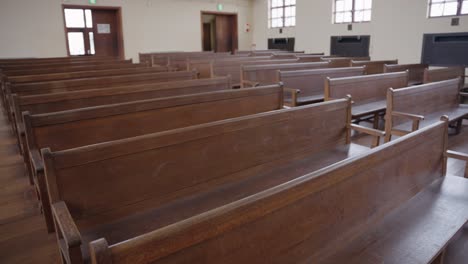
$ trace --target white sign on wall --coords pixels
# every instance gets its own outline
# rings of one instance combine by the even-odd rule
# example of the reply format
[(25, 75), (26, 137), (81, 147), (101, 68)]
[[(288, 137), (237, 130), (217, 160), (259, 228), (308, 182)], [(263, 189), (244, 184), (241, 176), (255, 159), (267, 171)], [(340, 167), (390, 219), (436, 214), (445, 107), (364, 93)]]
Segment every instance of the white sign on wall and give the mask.
[(110, 24), (97, 24), (97, 33), (100, 34), (109, 34), (111, 33)]

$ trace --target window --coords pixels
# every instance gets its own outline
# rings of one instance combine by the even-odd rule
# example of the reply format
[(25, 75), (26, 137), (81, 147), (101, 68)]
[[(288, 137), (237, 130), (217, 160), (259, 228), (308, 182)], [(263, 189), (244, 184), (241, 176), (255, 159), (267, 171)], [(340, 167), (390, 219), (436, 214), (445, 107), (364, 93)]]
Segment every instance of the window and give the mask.
[(270, 28), (274, 28), (291, 27), (296, 25), (296, 0), (270, 0), (270, 12), (269, 14)]
[(67, 35), (69, 53), (71, 56), (88, 55), (95, 55), (93, 30), (92, 11), (89, 9), (69, 8), (65, 8), (64, 11), (66, 31), (66, 37)]
[(429, 17), (455, 16), (468, 14), (468, 0), (430, 0), (429, 5)]
[(348, 23), (367, 22), (371, 21), (372, 0), (335, 0), (334, 11), (334, 23)]

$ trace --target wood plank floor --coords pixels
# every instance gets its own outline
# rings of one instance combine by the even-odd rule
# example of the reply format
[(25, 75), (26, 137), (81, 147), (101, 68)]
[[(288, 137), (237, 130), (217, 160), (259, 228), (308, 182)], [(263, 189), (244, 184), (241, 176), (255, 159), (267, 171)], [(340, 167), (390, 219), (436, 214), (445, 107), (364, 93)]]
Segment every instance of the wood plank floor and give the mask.
[[(16, 140), (11, 131), (6, 117), (2, 112), (0, 115), (0, 263), (58, 263), (58, 251), (55, 243), (55, 235), (47, 233), (42, 215), (40, 214), (33, 188), (30, 186), (22, 160), (17, 148)], [(451, 149), (468, 152), (468, 123), (465, 123), (462, 134), (450, 138)], [(449, 162), (449, 173), (460, 176), (463, 175), (464, 167), (464, 163), (451, 160)], [(366, 145), (370, 144), (370, 138), (362, 135), (355, 135), (352, 140), (356, 143)]]

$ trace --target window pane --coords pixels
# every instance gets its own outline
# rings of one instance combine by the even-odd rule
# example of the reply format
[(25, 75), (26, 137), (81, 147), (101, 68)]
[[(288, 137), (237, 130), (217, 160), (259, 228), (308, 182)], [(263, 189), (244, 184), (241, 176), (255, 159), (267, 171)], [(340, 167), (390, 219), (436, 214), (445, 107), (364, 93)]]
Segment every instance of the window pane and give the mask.
[(291, 5), (295, 5), (296, 4), (296, 0), (285, 0), (285, 4), (286, 6)]
[(343, 23), (344, 21), (344, 13), (340, 12), (341, 13), (336, 13), (335, 16), (335, 23)]
[(352, 8), (353, 0), (344, 0), (345, 11), (352, 11)]
[(285, 10), (285, 17), (291, 17), (296, 15), (295, 13), (296, 7), (294, 6), (290, 7), (286, 7)]
[(364, 12), (362, 11), (356, 11), (355, 14), (355, 18), (354, 16), (355, 22), (362, 22), (364, 18)]
[(372, 7), (372, 0), (364, 0), (364, 9), (371, 9)]
[(445, 4), (434, 4), (431, 6), (430, 15), (432, 17), (437, 16), (441, 16), (443, 15), (444, 5)]
[(468, 14), (468, 0), (464, 0), (462, 4), (461, 14)]
[(85, 27), (84, 14), (82, 9), (66, 9), (64, 10), (65, 14), (66, 27), (69, 28), (83, 28)]
[(283, 27), (283, 20), (280, 18), (276, 19), (272, 19), (272, 27), (274, 28), (279, 27)]
[(335, 10), (336, 12), (340, 12), (344, 11), (344, 0), (338, 0), (337, 2), (336, 0)]
[(272, 9), (272, 18), (279, 18), (283, 16), (283, 8), (274, 8), (276, 9)]
[(283, 5), (283, 0), (272, 0), (272, 7), (279, 7)]
[(450, 3), (445, 3), (445, 5), (443, 15), (445, 16), (456, 15), (457, 13), (458, 3), (456, 2), (448, 2)]
[(355, 0), (355, 10), (360, 10), (364, 9), (364, 0)]
[(94, 37), (94, 33), (93, 32), (89, 32), (90, 49), (90, 53), (91, 55), (95, 55)]
[(69, 32), (68, 35), (69, 47), (70, 55), (85, 55), (84, 35), (82, 32)]
[(88, 28), (92, 28), (93, 26), (92, 15), (91, 10), (88, 9), (86, 10), (85, 11), (86, 27)]
[(344, 14), (344, 18), (343, 22), (352, 22), (352, 12), (345, 12)]
[(363, 21), (367, 21), (365, 22), (371, 21), (371, 10), (368, 10), (364, 11), (364, 16)]

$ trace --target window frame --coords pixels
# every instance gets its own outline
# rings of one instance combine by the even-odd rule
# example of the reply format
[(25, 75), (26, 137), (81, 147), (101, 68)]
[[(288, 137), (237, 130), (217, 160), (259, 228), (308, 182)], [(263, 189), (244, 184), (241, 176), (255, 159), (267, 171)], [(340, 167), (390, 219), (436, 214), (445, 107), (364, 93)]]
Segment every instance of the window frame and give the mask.
[[(296, 3), (293, 5), (286, 5), (285, 2), (287, 0), (280, 0), (284, 3), (281, 6), (277, 7), (273, 7), (272, 2), (274, 0), (270, 0), (268, 1), (269, 5), (269, 27), (270, 29), (287, 28), (295, 27), (297, 24), (297, 19), (296, 21), (297, 14), (297, 0), (296, 1)], [(272, 22), (273, 18), (272, 17), (272, 13), (273, 9), (279, 9), (277, 8), (281, 8), (283, 9), (283, 13), (281, 18), (282, 22), (282, 26), (280, 27), (274, 27), (272, 26)], [(287, 18), (294, 17), (295, 22), (294, 25), (288, 26), (286, 26), (286, 8), (289, 7), (295, 7), (295, 15), (289, 17)]]
[[(370, 23), (372, 20), (372, 15), (373, 3), (370, 10), (371, 12), (371, 19), (368, 21), (355, 21), (355, 12), (357, 11), (355, 8), (356, 0), (352, 0), (352, 9), (350, 10), (351, 14), (351, 22), (336, 22), (336, 13), (338, 13), (336, 10), (336, 2), (339, 0), (334, 0), (333, 3), (332, 22), (334, 24), (345, 24), (364, 23)], [(368, 9), (365, 9), (361, 11), (367, 10)], [(362, 10), (358, 10), (360, 11)]]
[[(454, 15), (447, 15), (435, 16), (431, 16), (432, 7), (433, 3), (434, 5), (433, 0), (428, 0), (428, 7), (427, 14), (427, 18), (431, 19), (434, 18), (446, 18), (463, 16), (467, 16), (468, 14), (463, 14), (461, 13), (464, 1), (465, 0), (456, 0), (456, 1), (458, 4), (457, 9), (457, 13)], [(468, 2), (465, 3), (468, 4)], [(445, 5), (445, 2), (444, 3)]]

